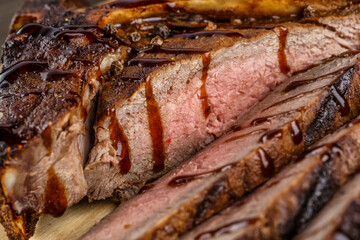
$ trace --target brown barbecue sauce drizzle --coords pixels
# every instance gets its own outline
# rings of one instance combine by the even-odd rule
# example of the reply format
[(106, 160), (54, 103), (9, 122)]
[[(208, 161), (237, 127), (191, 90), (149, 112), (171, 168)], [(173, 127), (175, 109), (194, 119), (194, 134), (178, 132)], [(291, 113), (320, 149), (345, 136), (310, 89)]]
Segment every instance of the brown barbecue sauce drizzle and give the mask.
[(203, 67), (201, 81), (202, 79), (202, 85), (200, 91), (200, 97), (202, 104), (203, 114), (205, 118), (206, 119), (207, 119), (210, 113), (211, 109), (211, 106), (210, 108), (208, 97), (206, 89), (206, 82), (208, 75), (208, 71), (211, 60), (211, 56), (210, 53), (205, 53), (207, 54), (203, 54), (202, 57)]
[(340, 113), (342, 117), (348, 116), (350, 114), (351, 110), (350, 106), (345, 97), (340, 93), (335, 86), (336, 85), (332, 85), (330, 88), (330, 90), (337, 104), (339, 105), (340, 109)]
[(278, 60), (279, 62), (280, 70), (283, 74), (287, 74), (290, 72), (290, 68), (287, 62), (287, 60), (286, 53), (285, 53), (287, 37), (288, 33), (288, 29), (282, 26), (280, 26), (279, 29), (279, 34), (280, 32), (279, 39)]
[(208, 52), (208, 50), (199, 49), (193, 48), (169, 48), (153, 45), (152, 46), (147, 48), (141, 49), (133, 48), (133, 52), (134, 51), (137, 53), (157, 53), (176, 54), (200, 54)]
[(267, 132), (263, 135), (261, 137), (259, 140), (260, 143), (264, 143), (276, 137), (281, 137), (283, 133), (282, 129), (275, 129), (271, 130)]
[(104, 5), (101, 7), (108, 8), (130, 8), (141, 7), (146, 6), (152, 4), (160, 4), (169, 2), (169, 0), (116, 0), (118, 1), (113, 1), (110, 3)]
[(238, 163), (232, 163), (221, 167), (214, 170), (209, 171), (201, 173), (190, 175), (184, 175), (175, 177), (169, 181), (168, 186), (173, 187), (178, 187), (186, 184), (195, 180), (214, 175), (218, 173), (226, 171), (231, 168), (235, 166)]
[(151, 80), (148, 76), (146, 79), (145, 88), (146, 96), (147, 110), (149, 122), (150, 133), (152, 141), (153, 155), (154, 164), (153, 169), (155, 172), (159, 172), (164, 169), (165, 153), (164, 143), (163, 130), (162, 122), (160, 113), (159, 108), (154, 96), (151, 81)]
[(45, 190), (45, 213), (49, 214), (53, 216), (60, 216), (64, 213), (67, 208), (67, 199), (64, 186), (57, 176), (53, 167), (51, 167), (48, 171), (48, 179), (47, 184)]
[(112, 144), (113, 147), (116, 151), (116, 156), (121, 158), (121, 161), (119, 162), (120, 172), (122, 175), (127, 174), (130, 170), (131, 166), (130, 155), (130, 151), (128, 143), (128, 140), (124, 133), (122, 128), (119, 123), (115, 115), (115, 111), (111, 111), (110, 114), (110, 119), (111, 117), (109, 129), (110, 133), (110, 137)]
[(298, 145), (302, 142), (303, 136), (301, 129), (299, 126), (298, 122), (295, 120), (296, 121), (292, 121), (290, 125), (291, 127), (290, 132), (293, 142), (297, 145)]
[(29, 72), (36, 72), (40, 73), (40, 75), (43, 81), (55, 81), (65, 77), (75, 76), (76, 74), (66, 71), (55, 69), (48, 69), (49, 65), (45, 62), (37, 61), (21, 61), (4, 70), (0, 75), (0, 88), (4, 88), (8, 87), (13, 84), (20, 75)]
[(139, 194), (145, 193), (146, 192), (151, 189), (155, 187), (155, 184), (151, 183), (149, 184), (148, 184), (144, 186), (139, 190)]
[(257, 154), (260, 160), (261, 165), (261, 169), (262, 173), (265, 178), (268, 178), (274, 175), (275, 171), (274, 160), (268, 155), (264, 149), (260, 147), (257, 152)]
[(214, 230), (204, 232), (196, 236), (195, 240), (204, 240), (212, 238), (219, 238), (221, 235), (230, 233), (238, 231), (250, 225), (255, 224), (258, 220), (258, 218), (248, 218), (250, 219), (245, 219), (232, 222), (226, 225), (220, 227)]
[(4, 69), (0, 76), (0, 88), (4, 88), (8, 87), (14, 83), (19, 76), (19, 75), (23, 74), (27, 72), (42, 72), (46, 69), (48, 68), (48, 64), (46, 62), (32, 61), (21, 61), (17, 63), (6, 69)]
[[(246, 137), (252, 135), (259, 133), (262, 133), (267, 131), (269, 130), (265, 128), (263, 129), (258, 129), (254, 131), (248, 132), (250, 133), (243, 134), (236, 136), (230, 138), (224, 141), (224, 143), (227, 143), (235, 141)], [(233, 130), (234, 132), (239, 131), (241, 130)]]

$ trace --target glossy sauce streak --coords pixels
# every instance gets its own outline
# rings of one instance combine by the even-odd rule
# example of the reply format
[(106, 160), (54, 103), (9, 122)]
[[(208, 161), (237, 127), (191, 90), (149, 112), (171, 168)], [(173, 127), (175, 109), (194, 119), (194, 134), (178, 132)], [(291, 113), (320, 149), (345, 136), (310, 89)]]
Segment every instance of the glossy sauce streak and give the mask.
[(219, 238), (222, 236), (221, 235), (230, 233), (238, 231), (250, 225), (254, 224), (259, 220), (256, 218), (251, 218), (247, 219), (236, 221), (233, 222), (211, 231), (208, 231), (200, 234), (194, 239), (199, 240), (204, 240), (212, 238)]
[(120, 168), (120, 173), (124, 175), (125, 174), (127, 174), (130, 170), (131, 166), (130, 155), (130, 151), (128, 143), (128, 140), (123, 131), (115, 115), (115, 110), (110, 113), (111, 120), (109, 128), (112, 145), (116, 151), (116, 156), (121, 158), (121, 161), (119, 162)]
[(225, 31), (217, 30), (213, 30), (211, 31), (202, 31), (191, 33), (187, 33), (177, 34), (173, 36), (176, 37), (180, 37), (186, 39), (197, 39), (203, 37), (223, 36), (232, 37), (243, 37), (243, 35), (241, 33), (233, 31)]
[(277, 117), (288, 114), (295, 112), (297, 112), (301, 110), (301, 108), (297, 109), (295, 109), (283, 112), (281, 112), (276, 114), (263, 117), (257, 118), (251, 121), (250, 126), (257, 126), (266, 122), (268, 122), (272, 119), (276, 117)]
[(48, 66), (49, 65), (45, 62), (31, 61), (21, 61), (6, 69), (1, 73), (0, 78), (0, 88), (4, 88), (8, 87), (16, 81), (20, 74), (23, 74), (27, 72), (43, 72)]
[(151, 4), (155, 4), (166, 3), (170, 1), (168, 0), (116, 0), (118, 1), (113, 1), (110, 3), (103, 6), (106, 8), (132, 8), (150, 5)]
[(275, 168), (273, 159), (266, 153), (264, 149), (260, 147), (257, 153), (261, 163), (261, 167), (262, 173), (265, 178), (268, 178), (274, 175), (275, 171)]
[(67, 207), (67, 200), (65, 192), (65, 188), (61, 182), (58, 178), (55, 172), (53, 167), (51, 167), (48, 172), (48, 179), (47, 184), (45, 190), (45, 213), (49, 214), (53, 216), (61, 216), (65, 211)]
[(285, 52), (287, 38), (288, 32), (287, 28), (281, 26), (279, 29), (280, 34), (279, 37), (279, 43), (278, 58), (280, 69), (282, 73), (286, 74), (290, 72), (290, 67), (288, 66), (287, 59)]
[(161, 59), (143, 58), (134, 58), (130, 60), (127, 63), (128, 66), (132, 66), (136, 65), (140, 67), (149, 67), (160, 66), (166, 64), (173, 63), (174, 61), (170, 59)]
[(350, 107), (347, 101), (343, 95), (338, 91), (334, 85), (332, 86), (331, 86), (330, 90), (340, 108), (341, 117), (342, 116), (344, 117), (349, 115), (351, 111)]
[(153, 169), (155, 172), (159, 172), (164, 169), (165, 153), (163, 131), (162, 121), (158, 105), (155, 99), (150, 78), (147, 78), (145, 86), (146, 96), (147, 110), (149, 122), (150, 134), (152, 139), (153, 155), (154, 164)]
[(48, 70), (40, 73), (42, 80), (47, 81), (56, 81), (60, 79), (61, 78), (68, 77), (72, 75), (73, 76), (75, 76), (75, 74), (71, 72), (55, 69), (50, 69)]
[(301, 130), (297, 122), (298, 121), (292, 121), (291, 123), (291, 127), (290, 131), (293, 142), (297, 145), (301, 143), (303, 138), (303, 135)]
[(206, 177), (222, 172), (226, 171), (236, 165), (236, 163), (231, 163), (233, 164), (228, 164), (214, 170), (196, 174), (190, 175), (185, 175), (176, 177), (171, 180), (168, 184), (171, 187), (178, 187), (186, 184), (192, 181)]
[[(95, 33), (101, 33), (103, 36), (108, 35), (103, 30), (99, 28), (95, 25), (69, 25), (58, 28), (52, 27), (37, 23), (31, 23), (25, 25), (21, 28), (19, 30), (16, 34), (17, 36), (23, 34), (34, 36), (40, 35), (49, 37), (53, 38), (66, 39), (68, 40), (73, 38), (84, 37), (91, 43), (100, 43), (109, 47), (114, 48), (115, 46), (97, 36)], [(123, 41), (119, 39), (114, 35), (109, 35), (110, 39), (116, 42), (117, 46), (121, 44), (126, 45)]]
[(51, 154), (52, 140), (51, 130), (51, 126), (49, 126), (42, 132), (41, 136), (43, 141), (43, 144), (48, 151), (49, 156)]
[(282, 135), (282, 129), (274, 129), (272, 130), (271, 130), (267, 132), (263, 135), (261, 137), (259, 141), (259, 142), (264, 143), (268, 141), (269, 140), (273, 139), (275, 137), (281, 137)]
[(201, 81), (202, 79), (202, 85), (200, 91), (200, 97), (202, 104), (204, 118), (207, 119), (210, 113), (211, 107), (210, 107), (207, 93), (206, 88), (206, 82), (208, 75), (208, 71), (211, 60), (211, 56), (210, 53), (205, 53), (207, 54), (203, 54), (202, 57), (203, 67)]

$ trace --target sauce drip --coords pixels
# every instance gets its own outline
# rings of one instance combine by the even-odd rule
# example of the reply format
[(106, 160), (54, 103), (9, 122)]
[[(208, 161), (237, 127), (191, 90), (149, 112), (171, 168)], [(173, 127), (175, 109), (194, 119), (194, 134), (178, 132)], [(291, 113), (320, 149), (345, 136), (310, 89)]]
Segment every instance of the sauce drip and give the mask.
[(8, 87), (16, 81), (16, 80), (20, 75), (30, 71), (33, 72), (43, 72), (48, 66), (49, 65), (45, 62), (33, 61), (21, 61), (17, 63), (6, 69), (1, 73), (0, 78), (0, 88), (4, 88)]
[(108, 36), (110, 41), (115, 41), (117, 46), (121, 44), (126, 45), (125, 43), (114, 35), (108, 35), (104, 30), (97, 27), (97, 25), (67, 25), (59, 28), (48, 26), (42, 24), (36, 23), (29, 23), (20, 28), (16, 35), (17, 36), (22, 34), (26, 34), (28, 36), (35, 36), (39, 35), (53, 38), (66, 39), (68, 40), (73, 38), (84, 37), (91, 43), (100, 43), (109, 47), (114, 48), (114, 46), (109, 42), (104, 40), (96, 35), (96, 33), (104, 36)]
[(157, 4), (166, 3), (170, 1), (168, 0), (117, 0), (103, 6), (106, 8), (132, 8), (150, 5), (151, 4)]
[(153, 169), (155, 172), (159, 172), (164, 169), (165, 153), (163, 131), (162, 121), (158, 105), (155, 99), (150, 78), (147, 78), (145, 86), (146, 96), (147, 110), (149, 122), (150, 134), (152, 139), (153, 155), (154, 164)]
[(297, 122), (298, 121), (292, 121), (291, 124), (291, 129), (290, 131), (293, 142), (297, 145), (301, 143), (303, 138), (303, 135), (301, 130)]
[(127, 64), (130, 66), (136, 65), (140, 67), (151, 67), (158, 66), (170, 63), (173, 63), (173, 60), (169, 59), (160, 59), (142, 58), (134, 58), (130, 60), (129, 60)]
[(351, 111), (350, 107), (344, 96), (338, 91), (334, 85), (332, 86), (331, 86), (330, 90), (340, 108), (341, 117), (342, 116), (344, 117), (349, 115)]
[(131, 165), (130, 156), (130, 152), (128, 142), (128, 140), (123, 131), (115, 115), (115, 111), (113, 111), (109, 114), (111, 115), (111, 120), (109, 128), (112, 145), (116, 151), (116, 156), (121, 158), (122, 159), (119, 163), (120, 167), (120, 172), (122, 175), (126, 174), (130, 171)]
[(264, 143), (268, 141), (269, 140), (270, 140), (275, 137), (281, 137), (282, 135), (282, 129), (275, 129), (268, 131), (268, 132), (261, 136), (260, 140), (259, 141), (259, 142)]
[(45, 213), (49, 214), (53, 216), (61, 216), (65, 211), (67, 207), (67, 200), (65, 192), (65, 188), (59, 179), (55, 172), (53, 167), (51, 167), (48, 171), (48, 179), (47, 184), (45, 190)]
[(42, 132), (41, 136), (43, 140), (43, 144), (48, 151), (49, 156), (51, 152), (52, 143), (51, 126), (49, 126)]
[(41, 77), (44, 81), (56, 81), (60, 79), (61, 78), (65, 77), (69, 77), (71, 75), (75, 75), (74, 73), (66, 71), (55, 69), (49, 69), (48, 71), (42, 72), (40, 73)]
[(195, 180), (210, 176), (218, 173), (226, 171), (234, 166), (235, 166), (236, 163), (231, 163), (233, 164), (228, 164), (214, 170), (196, 174), (190, 175), (186, 175), (174, 177), (168, 184), (171, 187), (178, 187), (186, 184)]
[(256, 223), (259, 220), (256, 218), (250, 218), (248, 219), (247, 219), (235, 221), (226, 225), (222, 226), (221, 227), (214, 230), (205, 232), (198, 235), (195, 239), (198, 240), (203, 240), (211, 238), (218, 238), (222, 235), (225, 234), (235, 232), (248, 226)]
[(207, 93), (206, 88), (206, 82), (208, 75), (208, 69), (211, 61), (211, 57), (210, 53), (205, 53), (207, 54), (203, 54), (202, 57), (203, 67), (201, 81), (202, 79), (202, 85), (200, 91), (200, 97), (202, 104), (203, 112), (205, 119), (207, 119), (210, 113), (211, 107), (210, 107)]
[(279, 37), (279, 43), (278, 58), (280, 69), (281, 72), (285, 74), (289, 73), (290, 71), (290, 67), (288, 66), (286, 54), (285, 53), (286, 43), (288, 32), (287, 28), (280, 26), (279, 29), (280, 34)]
[(198, 39), (201, 37), (209, 37), (218, 36), (237, 37), (242, 37), (244, 36), (240, 33), (235, 31), (215, 30), (211, 30), (213, 31), (200, 31), (192, 33), (187, 33), (177, 34), (173, 36), (176, 37), (180, 37), (186, 39)]
[(275, 168), (273, 159), (266, 153), (264, 149), (260, 147), (257, 153), (261, 163), (261, 167), (262, 173), (264, 177), (268, 178), (274, 175), (275, 171)]

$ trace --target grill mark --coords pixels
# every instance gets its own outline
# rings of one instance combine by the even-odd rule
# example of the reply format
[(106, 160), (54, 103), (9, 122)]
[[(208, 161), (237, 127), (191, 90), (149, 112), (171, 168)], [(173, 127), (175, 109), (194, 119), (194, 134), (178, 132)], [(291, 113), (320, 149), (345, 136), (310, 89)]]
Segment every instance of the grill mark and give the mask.
[(156, 172), (161, 172), (164, 168), (165, 153), (164, 144), (163, 129), (161, 117), (158, 105), (155, 99), (152, 88), (151, 79), (147, 76), (145, 86), (146, 96), (147, 110), (149, 122), (150, 135), (151, 135), (153, 151), (153, 157), (154, 163), (153, 170)]
[(116, 151), (116, 156), (121, 158), (122, 160), (119, 162), (120, 172), (123, 175), (127, 174), (130, 170), (131, 166), (130, 153), (129, 145), (128, 144), (128, 140), (124, 132), (115, 115), (115, 111), (112, 111), (110, 115), (111, 119), (110, 125), (109, 128), (112, 145)]
[(211, 60), (211, 56), (208, 52), (207, 54), (203, 54), (202, 57), (203, 67), (201, 81), (202, 79), (202, 85), (200, 91), (200, 97), (202, 104), (203, 114), (205, 118), (206, 119), (207, 119), (210, 113), (211, 107), (210, 107), (207, 93), (206, 88), (206, 82), (208, 75), (208, 71)]
[(251, 121), (250, 126), (257, 126), (266, 122), (267, 122), (272, 119), (276, 117), (277, 117), (288, 114), (295, 112), (299, 112), (303, 109), (302, 108), (301, 106), (300, 108), (287, 111), (281, 112), (276, 114), (270, 115), (263, 117), (257, 118)]
[(129, 60), (127, 64), (128, 66), (132, 66), (136, 65), (140, 67), (149, 67), (160, 66), (165, 64), (172, 63), (175, 61), (171, 59), (161, 59), (143, 58), (134, 58), (130, 60)]
[(45, 213), (49, 214), (53, 216), (60, 216), (64, 213), (67, 208), (67, 200), (65, 190), (65, 188), (62, 183), (58, 178), (58, 177), (55, 172), (53, 167), (51, 167), (48, 171), (48, 181), (45, 190)]
[(280, 70), (282, 73), (287, 74), (290, 72), (290, 68), (287, 62), (287, 57), (285, 52), (286, 46), (287, 37), (288, 33), (288, 29), (282, 26), (280, 26), (279, 29), (280, 34), (279, 37), (279, 41), (278, 58)]

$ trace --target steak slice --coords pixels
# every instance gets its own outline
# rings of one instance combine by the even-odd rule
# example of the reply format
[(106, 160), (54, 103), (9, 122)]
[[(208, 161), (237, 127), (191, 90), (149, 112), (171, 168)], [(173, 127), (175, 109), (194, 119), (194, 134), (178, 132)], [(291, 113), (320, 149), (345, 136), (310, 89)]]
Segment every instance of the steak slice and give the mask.
[[(183, 239), (195, 239), (199, 240), (212, 239), (290, 239), (306, 225), (332, 197), (339, 187), (345, 183), (352, 175), (360, 169), (360, 116), (350, 124), (335, 133), (328, 136), (315, 145), (313, 150), (297, 163), (289, 166), (248, 197), (241, 200), (199, 226), (181, 238)], [(359, 196), (360, 189), (348, 195), (345, 199), (352, 199)], [(327, 223), (338, 217), (339, 213), (334, 213), (331, 207), (332, 217), (327, 216)], [(349, 202), (338, 199), (337, 204), (346, 206)], [(308, 234), (312, 240), (314, 235)], [(310, 228), (314, 229), (310, 222)], [(320, 237), (317, 239), (325, 239)]]
[[(235, 25), (219, 25), (217, 30), (173, 35), (165, 40), (161, 46), (139, 50), (134, 54), (135, 58), (121, 64), (124, 68), (121, 73), (103, 84), (98, 111), (98, 120), (95, 125), (96, 143), (90, 154), (90, 158), (85, 168), (85, 174), (89, 188), (88, 195), (90, 200), (102, 199), (113, 196), (121, 200), (125, 200), (135, 195), (145, 183), (164, 174), (228, 131), (243, 118), (245, 113), (268, 94), (277, 85), (285, 81), (295, 72), (303, 70), (314, 64), (320, 63), (323, 59), (340, 54), (348, 49), (358, 49), (359, 41), (357, 34), (359, 23), (358, 6), (354, 5), (343, 12), (335, 12), (328, 16), (303, 19), (298, 23), (283, 23), (237, 30)], [(123, 26), (129, 31), (140, 31), (135, 25)], [(228, 30), (221, 31), (221, 27)]]
[(327, 204), (317, 217), (312, 220), (304, 231), (295, 238), (297, 240), (310, 238), (315, 240), (320, 239), (324, 240), (327, 239), (347, 239), (354, 240), (360, 238), (360, 224), (359, 220), (360, 208), (360, 176), (358, 173), (355, 177), (339, 190), (332, 200)]
[(338, 128), (344, 123), (359, 113), (359, 64), (355, 64), (359, 55), (347, 54), (310, 69), (293, 77), (286, 83), (279, 86), (254, 108), (240, 128), (220, 138), (198, 154), (165, 176), (156, 181), (153, 187), (147, 190), (142, 194), (126, 202), (111, 214), (105, 218), (81, 239), (173, 239), (223, 209), (245, 193), (252, 190), (272, 176), (316, 141)]

